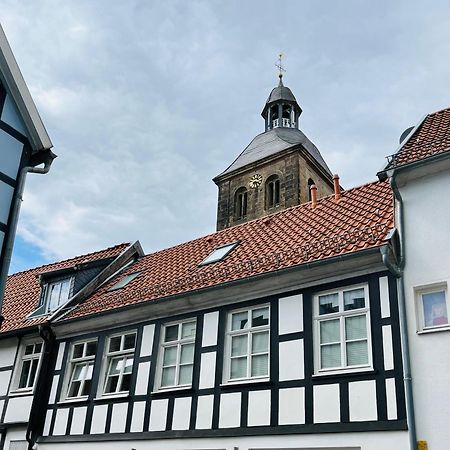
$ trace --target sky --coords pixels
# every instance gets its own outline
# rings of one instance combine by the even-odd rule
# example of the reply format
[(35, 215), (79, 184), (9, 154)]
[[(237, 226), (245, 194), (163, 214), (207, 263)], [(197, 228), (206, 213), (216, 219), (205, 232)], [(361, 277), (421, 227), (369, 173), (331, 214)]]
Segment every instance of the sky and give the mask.
[(396, 0), (344, 0), (226, 1), (206, 0), (125, 1), (41, 0), (30, 2), (2, 1), (0, 20), (58, 155), (48, 175), (28, 175), (11, 268), (12, 272), (139, 239), (147, 254), (215, 231), (217, 188), (211, 179), (223, 171), (265, 126), (260, 114), (271, 89), (278, 84), (276, 62), (279, 52), (284, 53), (285, 85), (291, 88), (303, 110), (298, 127), (316, 144), (333, 173), (339, 173), (344, 189), (374, 180), (386, 157), (396, 151), (400, 134), (428, 113), (450, 106), (450, 3), (446, 0)]

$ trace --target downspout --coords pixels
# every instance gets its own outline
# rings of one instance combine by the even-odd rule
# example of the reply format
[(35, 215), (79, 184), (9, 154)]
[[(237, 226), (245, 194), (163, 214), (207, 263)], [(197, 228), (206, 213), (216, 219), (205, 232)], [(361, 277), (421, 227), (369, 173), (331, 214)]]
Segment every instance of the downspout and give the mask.
[(49, 324), (39, 325), (39, 336), (43, 339), (44, 343), (42, 362), (40, 369), (40, 373), (37, 379), (37, 384), (35, 389), (26, 432), (26, 439), (28, 443), (28, 450), (33, 450), (35, 446), (38, 437), (42, 435), (46, 415), (45, 412), (52, 384), (52, 380), (48, 378), (51, 369), (54, 367), (56, 358), (56, 348), (57, 348), (55, 335)]
[(398, 207), (398, 217), (399, 221), (398, 225), (400, 242), (400, 257), (398, 263), (394, 265), (389, 258), (389, 253), (386, 247), (381, 247), (382, 258), (383, 262), (393, 275), (398, 278), (400, 331), (402, 344), (402, 354), (407, 415), (408, 430), (411, 450), (417, 450), (417, 438), (413, 394), (408, 331), (406, 308), (406, 301), (404, 283), (405, 249), (405, 243), (404, 235), (405, 231), (404, 224), (404, 211), (403, 199), (396, 183), (394, 171), (391, 177), (390, 182)]
[(23, 194), (26, 176), (27, 173), (46, 174), (50, 169), (51, 164), (56, 155), (51, 152), (51, 150), (46, 150), (44, 155), (42, 155), (44, 166), (40, 168), (33, 166), (26, 166), (21, 169), (18, 179), (18, 183), (13, 200), (12, 211), (12, 216), (10, 219), (9, 233), (6, 238), (4, 258), (4, 263), (0, 275), (0, 328), (4, 318), (1, 313), (7, 278), (13, 250), (17, 227), (20, 209), (23, 198)]

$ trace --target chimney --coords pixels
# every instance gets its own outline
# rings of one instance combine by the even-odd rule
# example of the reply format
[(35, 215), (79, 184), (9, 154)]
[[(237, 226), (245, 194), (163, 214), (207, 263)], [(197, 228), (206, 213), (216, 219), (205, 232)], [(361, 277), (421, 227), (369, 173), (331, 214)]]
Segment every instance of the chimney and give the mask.
[(341, 197), (341, 193), (339, 183), (339, 177), (336, 173), (333, 177), (334, 189), (334, 196), (336, 201), (338, 201)]
[(312, 209), (315, 209), (317, 205), (317, 189), (316, 185), (312, 184), (310, 188), (311, 192), (311, 205)]

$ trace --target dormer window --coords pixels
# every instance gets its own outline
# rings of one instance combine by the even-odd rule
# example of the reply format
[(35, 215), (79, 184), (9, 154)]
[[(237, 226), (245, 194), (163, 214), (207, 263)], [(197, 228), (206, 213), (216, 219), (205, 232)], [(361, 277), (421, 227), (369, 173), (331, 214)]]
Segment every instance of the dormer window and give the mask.
[(48, 313), (53, 312), (68, 300), (71, 294), (72, 288), (72, 277), (71, 277), (52, 282), (50, 282), (45, 286), (44, 299), (43, 304), (45, 304), (45, 312)]

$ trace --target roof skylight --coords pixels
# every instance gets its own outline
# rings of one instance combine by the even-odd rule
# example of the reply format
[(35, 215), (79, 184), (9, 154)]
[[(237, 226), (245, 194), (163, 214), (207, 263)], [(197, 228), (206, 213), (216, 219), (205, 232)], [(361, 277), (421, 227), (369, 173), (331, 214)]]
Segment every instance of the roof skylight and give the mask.
[(111, 287), (110, 287), (108, 291), (113, 291), (124, 287), (137, 277), (142, 272), (136, 272), (125, 276)]
[(223, 245), (214, 249), (212, 253), (211, 253), (199, 264), (200, 266), (208, 264), (217, 262), (222, 260), (239, 244), (239, 240), (235, 242)]

